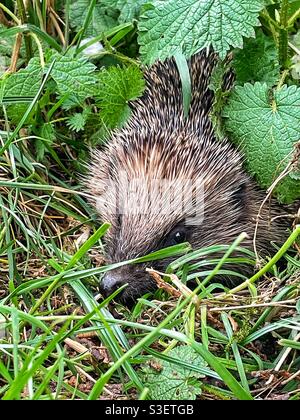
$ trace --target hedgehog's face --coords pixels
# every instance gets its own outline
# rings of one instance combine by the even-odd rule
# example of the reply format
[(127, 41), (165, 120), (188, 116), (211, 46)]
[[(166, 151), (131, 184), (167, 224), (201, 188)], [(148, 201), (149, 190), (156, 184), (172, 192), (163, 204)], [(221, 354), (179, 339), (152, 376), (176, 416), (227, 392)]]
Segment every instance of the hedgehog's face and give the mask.
[[(228, 146), (216, 142), (211, 144), (201, 143), (202, 139), (190, 134), (182, 138), (175, 133), (167, 139), (159, 139), (152, 143), (142, 139), (131, 145), (126, 136), (127, 143), (118, 140), (111, 144), (108, 151), (94, 155), (91, 168), (92, 176), (89, 187), (94, 197), (96, 208), (102, 220), (110, 223), (111, 227), (106, 238), (107, 262), (114, 263), (129, 260), (147, 255), (148, 253), (186, 241), (190, 243), (194, 249), (216, 244), (230, 244), (244, 230), (245, 220), (246, 192), (249, 181), (242, 171), (239, 155)], [(107, 296), (124, 284), (129, 284), (118, 298), (128, 304), (133, 302), (148, 291), (155, 289), (155, 282), (145, 270), (146, 264), (131, 264), (106, 273), (101, 283), (101, 291)], [(170, 259), (147, 264), (148, 266), (163, 271), (172, 260)], [(136, 144), (144, 144), (144, 150), (140, 149)], [(207, 148), (211, 150), (207, 157)]]
[[(118, 194), (113, 194), (121, 201), (117, 203), (116, 212), (109, 213), (103, 204), (104, 193), (99, 202), (99, 211), (112, 226), (106, 236), (106, 254), (107, 262), (112, 263), (120, 262), (141, 257), (158, 250), (191, 240), (191, 228), (188, 224), (187, 215), (191, 213), (181, 208), (180, 204), (184, 202), (179, 189), (179, 180), (165, 179), (160, 181), (156, 178), (153, 182), (149, 178), (127, 179), (125, 184), (121, 174), (118, 175)], [(145, 264), (131, 264), (108, 272), (104, 277), (101, 283), (101, 291), (105, 296), (109, 295), (118, 288), (126, 283), (127, 287), (118, 298), (128, 305), (135, 302), (137, 298), (150, 291), (155, 289), (155, 284), (151, 276), (147, 273)], [(149, 262), (148, 266), (160, 270), (164, 270), (167, 264), (171, 262), (170, 258), (162, 261)], [(111, 205), (111, 188), (116, 188), (116, 181), (110, 186), (108, 200)], [(200, 224), (202, 214), (196, 219)]]
[[(101, 292), (106, 297), (122, 286), (127, 284), (126, 288), (118, 295), (117, 299), (128, 306), (132, 306), (138, 298), (148, 292), (155, 291), (156, 287), (156, 283), (146, 270), (147, 266), (160, 271), (164, 271), (168, 264), (172, 262), (175, 258), (166, 258), (162, 260), (150, 262), (146, 264), (132, 264), (126, 265), (108, 272), (104, 276), (100, 285)], [(180, 223), (169, 232), (162, 235), (162, 232), (151, 238), (148, 231), (144, 231), (144, 244), (140, 248), (141, 252), (137, 254), (127, 254), (125, 249), (121, 247), (116, 247), (112, 244), (114, 240), (114, 232), (108, 234), (107, 243), (107, 254), (106, 252), (107, 261), (112, 263), (127, 260), (134, 256), (138, 257), (155, 251), (191, 240), (191, 226), (187, 227)], [(118, 236), (121, 245), (123, 238)], [(133, 242), (132, 249), (137, 250)], [(132, 240), (136, 238), (133, 231)], [(145, 251), (142, 251), (143, 246)], [(129, 242), (132, 243), (131, 239)]]

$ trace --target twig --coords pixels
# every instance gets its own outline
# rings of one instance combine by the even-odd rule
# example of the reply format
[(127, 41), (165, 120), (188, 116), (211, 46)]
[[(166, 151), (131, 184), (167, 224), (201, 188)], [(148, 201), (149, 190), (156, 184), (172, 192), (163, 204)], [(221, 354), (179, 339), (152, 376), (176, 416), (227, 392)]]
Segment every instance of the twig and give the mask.
[(96, 380), (92, 377), (86, 372), (81, 368), (79, 366), (75, 366), (75, 367), (79, 374), (83, 375), (84, 376), (90, 381), (94, 383), (96, 383)]
[(22, 42), (22, 34), (20, 33), (19, 32), (16, 36), (16, 41), (14, 45), (11, 62), (10, 66), (8, 70), (9, 73), (15, 73), (17, 69), (17, 63), (19, 56), (21, 46)]
[(165, 290), (171, 296), (179, 298), (182, 294), (180, 291), (175, 288), (170, 284), (162, 280), (161, 276), (164, 276), (165, 274), (159, 272), (152, 269), (147, 268), (146, 271), (152, 276), (156, 283), (158, 288)]
[(90, 357), (91, 355), (91, 354), (88, 348), (87, 348), (77, 341), (73, 340), (69, 338), (66, 338), (64, 341), (67, 345), (69, 347), (77, 352), (85, 355), (85, 357)]
[[(175, 274), (166, 274), (152, 269), (146, 268), (146, 270), (154, 279), (159, 287), (163, 288), (165, 290), (173, 296), (178, 297), (182, 296), (186, 297), (191, 296), (192, 292), (187, 286), (183, 284)], [(179, 290), (176, 289), (171, 285), (163, 281), (160, 276), (164, 276), (169, 278), (172, 282)], [(194, 296), (192, 300), (193, 304), (198, 308), (200, 303), (198, 296)]]
[[(81, 374), (87, 378), (87, 379), (93, 383), (96, 383), (96, 380), (81, 368), (79, 366), (75, 366), (75, 367), (79, 374)], [(109, 395), (112, 397), (116, 397), (115, 396), (111, 391), (106, 388), (108, 387), (104, 387), (104, 391)]]
[(300, 379), (300, 370), (299, 370), (296, 372), (287, 379), (282, 382), (282, 383), (280, 384), (285, 385), (291, 381), (299, 376)]
[(64, 35), (60, 27), (52, 10), (50, 10), (50, 18), (58, 34), (59, 38), (60, 38), (63, 45), (65, 48), (66, 43)]
[[(279, 372), (284, 362), (291, 351), (292, 349), (291, 347), (287, 347), (278, 363), (277, 364), (274, 370), (275, 372)], [(272, 374), (266, 383), (266, 385), (270, 385), (272, 382), (275, 376), (276, 375)], [(295, 342), (299, 340), (300, 338), (300, 332), (294, 339)]]

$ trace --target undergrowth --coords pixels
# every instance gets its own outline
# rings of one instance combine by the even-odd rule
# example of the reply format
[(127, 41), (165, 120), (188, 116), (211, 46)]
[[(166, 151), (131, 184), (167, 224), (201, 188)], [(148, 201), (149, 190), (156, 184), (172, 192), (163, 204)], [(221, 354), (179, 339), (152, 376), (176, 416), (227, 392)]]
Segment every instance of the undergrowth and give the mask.
[[(129, 262), (151, 261), (173, 255), (177, 259), (167, 268), (163, 281), (159, 273), (153, 273), (164, 286), (153, 296), (143, 296), (130, 311), (118, 303), (110, 304), (115, 295), (103, 301), (96, 290), (103, 273), (116, 266), (105, 266), (103, 238), (110, 225), (100, 225), (79, 182), (90, 148), (107, 141), (111, 130), (122, 126), (130, 116), (128, 102), (140, 96), (144, 89), (143, 71), (146, 64), (175, 55), (180, 62), (210, 44), (220, 55), (220, 63), (211, 81), (216, 97), (212, 118), (220, 135), (227, 133), (230, 139), (243, 148), (246, 165), (259, 184), (277, 196), (280, 201), (290, 203), (299, 198), (300, 78), (300, 48), (299, 33), (300, 1), (253, 0), (167, 1), (122, 0), (12, 1), (0, 2), (0, 365), (0, 395), (2, 399), (195, 399), (300, 399), (300, 344), (300, 267), (298, 238), (300, 227), (291, 223), (290, 237), (280, 249), (273, 248), (273, 258), (260, 264), (260, 269), (249, 280), (238, 272), (230, 274), (240, 278), (240, 285), (232, 290), (214, 282), (215, 275), (225, 273), (233, 251), (240, 248), (238, 263), (256, 264), (256, 255), (242, 248), (243, 232), (230, 248), (220, 245), (192, 251), (188, 244), (178, 245)], [(185, 284), (196, 273), (191, 261), (200, 256), (207, 258), (217, 250), (225, 256), (215, 261), (213, 269), (201, 264), (197, 266), (198, 287), (192, 292)], [(223, 92), (221, 80), (230, 63), (236, 74), (235, 86), (231, 92)], [(185, 105), (189, 103), (189, 86), (182, 83)]]

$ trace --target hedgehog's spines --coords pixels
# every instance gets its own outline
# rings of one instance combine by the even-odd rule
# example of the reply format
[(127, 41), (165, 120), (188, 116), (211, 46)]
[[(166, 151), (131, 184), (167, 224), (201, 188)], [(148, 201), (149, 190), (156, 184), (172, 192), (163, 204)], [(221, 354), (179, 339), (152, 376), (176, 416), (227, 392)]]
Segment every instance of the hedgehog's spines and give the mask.
[[(241, 154), (225, 139), (221, 141), (216, 139), (209, 116), (213, 100), (213, 93), (209, 88), (209, 79), (217, 60), (215, 53), (202, 52), (190, 61), (192, 85), (192, 99), (188, 117), (183, 114), (181, 84), (178, 71), (173, 60), (157, 63), (146, 72), (146, 89), (142, 97), (131, 104), (132, 114), (127, 124), (120, 130), (115, 130), (106, 146), (92, 155), (88, 178), (86, 184), (102, 220), (111, 223), (111, 227), (106, 236), (108, 261), (113, 262), (125, 261), (165, 247), (167, 238), (176, 226), (184, 226), (187, 230), (187, 239), (195, 250), (217, 244), (230, 245), (241, 232), (247, 232), (248, 236), (241, 246), (251, 250), (257, 213), (264, 195), (243, 170)], [(268, 220), (282, 211), (272, 201), (272, 211), (264, 210), (261, 214), (257, 246), (264, 254), (268, 254), (271, 241), (280, 242), (285, 236), (285, 225), (276, 221), (270, 226)], [(171, 187), (178, 187), (180, 179), (191, 181), (187, 195), (181, 196), (179, 188), (175, 189), (175, 197), (182, 197), (182, 204), (186, 204), (183, 210), (178, 212), (178, 208), (166, 207), (166, 195), (157, 193), (149, 198), (153, 180), (168, 181)], [(125, 282), (129, 284), (125, 296), (140, 296), (140, 290), (146, 291), (145, 284), (139, 285), (140, 279), (145, 279), (137, 265), (133, 265)], [(131, 210), (139, 201), (142, 205), (142, 213), (121, 215), (114, 206), (117, 197)], [(203, 205), (199, 202), (195, 207), (193, 201), (194, 181), (199, 182), (203, 188)], [(137, 179), (137, 196), (132, 198), (125, 183)], [(194, 219), (194, 225), (192, 229), (186, 221), (196, 209), (197, 213), (201, 204), (202, 217)], [(228, 266), (229, 270), (240, 272), (241, 267)], [(226, 81), (227, 86), (231, 81), (231, 74)], [(252, 271), (244, 269), (246, 275)], [(107, 192), (104, 200), (103, 191)]]
[(211, 131), (212, 129), (208, 116), (213, 100), (213, 92), (208, 89), (211, 74), (217, 62), (217, 57), (213, 52), (208, 55), (206, 49), (190, 59), (189, 64), (192, 86), (192, 96), (188, 119), (184, 118), (182, 99), (182, 93), (180, 77), (174, 59), (171, 59), (164, 62), (157, 62), (149, 69), (145, 72), (146, 87), (143, 96), (131, 104), (133, 113), (127, 125), (134, 130), (140, 129), (142, 124), (152, 125), (159, 121), (161, 127), (168, 129), (183, 128), (187, 126), (202, 133), (206, 130)]

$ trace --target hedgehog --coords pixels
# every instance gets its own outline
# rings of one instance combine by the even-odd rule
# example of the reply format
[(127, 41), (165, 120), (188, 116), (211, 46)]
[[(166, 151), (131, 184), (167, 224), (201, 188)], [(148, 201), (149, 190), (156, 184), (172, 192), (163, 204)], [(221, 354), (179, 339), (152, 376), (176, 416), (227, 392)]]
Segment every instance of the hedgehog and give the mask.
[[(191, 81), (191, 100), (188, 116), (184, 113), (180, 75), (174, 59), (156, 63), (145, 72), (146, 87), (142, 96), (131, 103), (131, 117), (123, 128), (115, 130), (104, 147), (93, 151), (88, 165), (87, 188), (100, 219), (112, 224), (106, 236), (106, 259), (109, 264), (135, 259), (157, 250), (184, 242), (189, 242), (194, 250), (218, 244), (230, 245), (241, 232), (247, 232), (247, 237), (242, 244), (244, 248), (252, 250), (257, 214), (265, 195), (243, 169), (243, 155), (226, 139), (221, 140), (216, 136), (210, 116), (214, 95), (209, 85), (212, 72), (218, 61), (217, 54), (204, 50), (190, 59), (189, 66)], [(123, 285), (127, 285), (118, 296), (118, 300), (129, 306), (147, 292), (155, 290), (156, 284), (146, 269), (148, 264), (128, 264), (106, 273), (100, 284), (102, 295), (108, 296)], [(286, 223), (275, 217), (284, 212), (275, 200), (261, 214), (256, 244), (260, 254), (265, 257), (271, 248), (270, 242), (281, 243), (287, 232)], [(162, 271), (172, 261), (168, 259), (151, 263), (151, 267)], [(254, 266), (239, 265), (230, 269), (249, 275)], [(232, 84), (233, 77), (231, 73), (223, 83), (228, 87)]]

